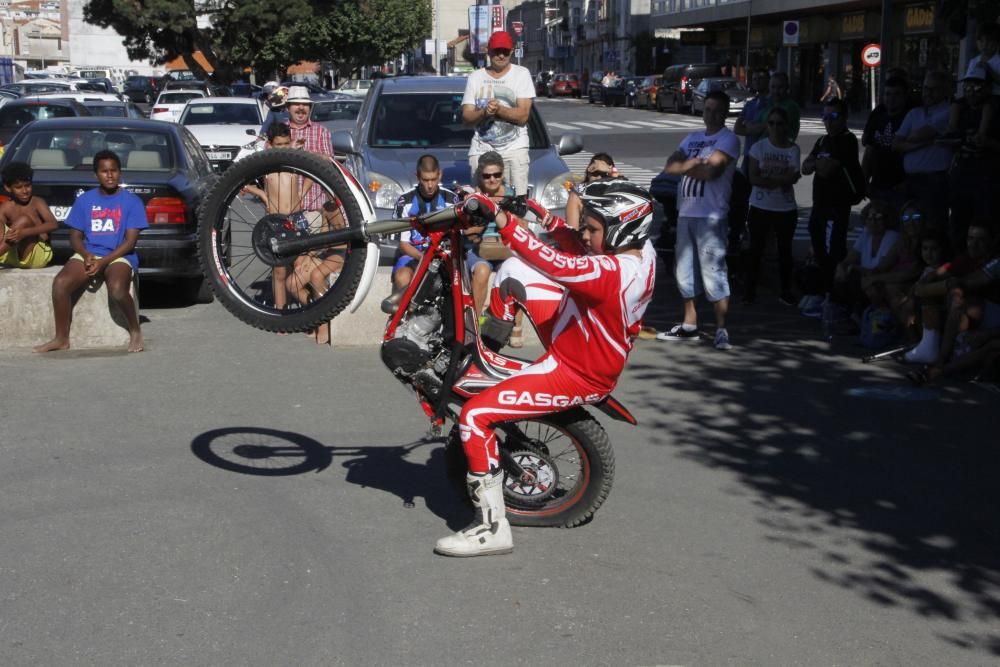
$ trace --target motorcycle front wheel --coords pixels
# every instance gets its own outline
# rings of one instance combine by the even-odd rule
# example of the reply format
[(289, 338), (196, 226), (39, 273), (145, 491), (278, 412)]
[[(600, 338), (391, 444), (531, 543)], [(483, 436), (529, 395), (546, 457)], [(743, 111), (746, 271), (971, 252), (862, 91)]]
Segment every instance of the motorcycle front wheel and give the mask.
[(202, 271), (217, 299), (239, 319), (255, 327), (274, 332), (306, 331), (332, 319), (350, 303), (361, 279), (367, 248), (360, 240), (329, 248), (321, 248), (290, 258), (274, 257), (270, 243), (273, 238), (299, 238), (346, 227), (358, 229), (363, 225), (363, 213), (339, 169), (327, 157), (295, 149), (267, 149), (235, 162), (219, 179), (199, 210), (198, 255)]
[[(607, 435), (600, 423), (581, 407), (528, 420), (499, 424), (496, 430), (501, 456), (501, 466), (505, 472), (504, 495), (508, 520), (512, 525), (536, 527), (574, 527), (588, 522), (608, 497), (612, 486), (615, 466), (614, 453)], [(446, 453), (449, 475), (464, 495), (465, 487), (466, 460), (456, 425), (449, 438)]]

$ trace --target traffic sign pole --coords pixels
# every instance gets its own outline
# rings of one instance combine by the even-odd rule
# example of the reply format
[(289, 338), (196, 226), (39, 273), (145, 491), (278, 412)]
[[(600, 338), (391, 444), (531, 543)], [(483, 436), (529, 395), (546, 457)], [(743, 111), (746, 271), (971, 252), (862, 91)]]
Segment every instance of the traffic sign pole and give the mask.
[(871, 109), (875, 108), (877, 101), (876, 85), (875, 81), (881, 62), (881, 45), (872, 43), (865, 46), (862, 50), (861, 56), (864, 65), (868, 71), (870, 83)]

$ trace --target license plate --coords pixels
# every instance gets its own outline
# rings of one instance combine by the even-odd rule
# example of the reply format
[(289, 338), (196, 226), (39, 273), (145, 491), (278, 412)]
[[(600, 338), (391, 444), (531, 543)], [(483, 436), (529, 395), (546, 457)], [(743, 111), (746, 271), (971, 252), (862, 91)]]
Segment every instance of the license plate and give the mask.
[(52, 213), (56, 220), (60, 222), (64, 222), (67, 218), (71, 209), (71, 206), (51, 206), (50, 209)]
[(231, 159), (232, 155), (230, 152), (206, 152), (208, 159), (213, 160), (227, 160)]

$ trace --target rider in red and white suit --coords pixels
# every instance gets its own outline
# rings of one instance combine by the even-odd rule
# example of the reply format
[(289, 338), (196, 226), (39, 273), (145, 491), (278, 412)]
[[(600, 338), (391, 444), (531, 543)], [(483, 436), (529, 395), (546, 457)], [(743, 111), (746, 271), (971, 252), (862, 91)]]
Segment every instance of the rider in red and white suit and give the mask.
[[(469, 466), (468, 484), (471, 498), (479, 511), (477, 521), (461, 532), (439, 540), (435, 550), (443, 555), (472, 556), (511, 552), (512, 540), (503, 502), (502, 480), (494, 428), (500, 422), (526, 419), (601, 400), (614, 389), (640, 327), (642, 318), (652, 295), (655, 275), (655, 253), (648, 239), (653, 207), (647, 191), (623, 179), (592, 182), (583, 192), (584, 213), (579, 234), (560, 219), (540, 211), (560, 250), (549, 247), (521, 225), (509, 223), (517, 220), (483, 196), (479, 206), (495, 218), (502, 239), (523, 262), (563, 289), (556, 302), (551, 287), (537, 281), (533, 270), (521, 273), (528, 282), (517, 301), (526, 308), (548, 349), (533, 365), (469, 400), (464, 406), (458, 423)], [(519, 274), (515, 263), (506, 278)]]

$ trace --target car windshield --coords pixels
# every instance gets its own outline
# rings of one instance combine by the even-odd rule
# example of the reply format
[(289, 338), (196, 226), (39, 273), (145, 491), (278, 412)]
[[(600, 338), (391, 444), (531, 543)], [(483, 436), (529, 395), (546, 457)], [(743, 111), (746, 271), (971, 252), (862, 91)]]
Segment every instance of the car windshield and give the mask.
[(165, 93), (160, 96), (157, 103), (168, 104), (183, 104), (192, 99), (203, 97), (201, 94), (189, 92), (178, 92), (174, 93)]
[(77, 77), (88, 79), (105, 78), (106, 74), (103, 70), (82, 70), (75, 73)]
[(369, 144), (374, 148), (414, 147), (466, 148), (470, 146), (474, 130), (464, 125), (462, 119), (462, 94), (444, 93), (418, 93), (414, 94), (387, 94), (379, 96), (372, 118)]
[(256, 104), (198, 103), (191, 103), (185, 110), (180, 123), (187, 126), (196, 125), (225, 125), (229, 124), (242, 125), (260, 125), (262, 121), (259, 109)]
[(8, 152), (13, 151), (13, 159), (25, 162), (36, 168), (91, 171), (94, 157), (97, 152), (105, 149), (114, 151), (119, 157), (125, 170), (166, 171), (173, 169), (174, 157), (168, 133), (150, 130), (88, 129), (81, 127), (49, 129), (25, 132), (17, 142), (8, 147)]
[(28, 105), (14, 106), (6, 105), (0, 109), (0, 127), (19, 127), (35, 120), (66, 117), (73, 117), (77, 115), (71, 107), (62, 106), (38, 104), (36, 105)]
[(318, 122), (346, 120), (351, 120), (356, 119), (359, 113), (361, 105), (360, 101), (339, 100), (328, 102), (319, 102), (314, 105), (311, 115), (311, 120)]

